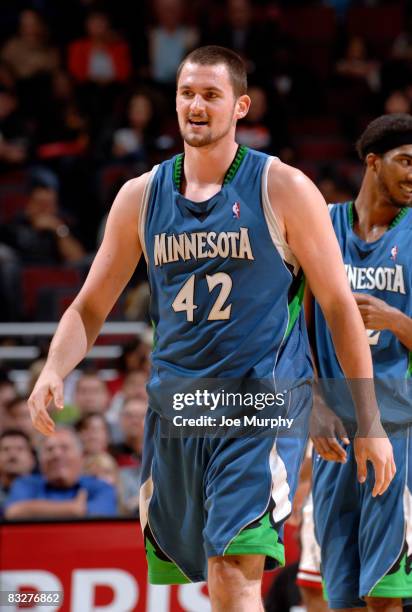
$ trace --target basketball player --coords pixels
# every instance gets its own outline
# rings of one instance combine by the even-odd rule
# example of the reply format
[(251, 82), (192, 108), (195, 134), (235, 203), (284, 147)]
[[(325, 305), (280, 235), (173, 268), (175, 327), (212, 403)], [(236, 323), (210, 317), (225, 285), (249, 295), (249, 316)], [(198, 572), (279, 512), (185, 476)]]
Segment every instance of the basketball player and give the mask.
[[(358, 152), (366, 168), (359, 195), (354, 202), (329, 206), (332, 221), (342, 252), (348, 278), (367, 332), (371, 349), (380, 405), (384, 421), (392, 424), (393, 432), (390, 437), (393, 444), (397, 473), (387, 492), (377, 499), (367, 494), (373, 485), (373, 476), (369, 470), (364, 486), (360, 487), (353, 477), (356, 471), (352, 445), (338, 444), (338, 434), (335, 439), (313, 440), (319, 454), (314, 461), (313, 492), (316, 533), (321, 546), (322, 571), (330, 608), (342, 610), (359, 610), (367, 607), (369, 611), (398, 612), (402, 611), (402, 599), (412, 598), (412, 438), (411, 434), (412, 388), (406, 380), (412, 374), (412, 334), (412, 116), (405, 114), (383, 115), (370, 123), (358, 142)], [(316, 352), (320, 378), (339, 379), (343, 376), (324, 317), (317, 303), (315, 309)], [(333, 406), (339, 410), (340, 403), (337, 395)]]
[[(156, 331), (149, 391), (150, 407), (146, 418), (140, 513), (146, 545), (150, 581), (157, 584), (207, 580), (213, 611), (255, 612), (263, 609), (260, 594), (263, 569), (284, 560), (280, 529), (291, 509), (291, 500), (306, 440), (247, 435), (239, 438), (209, 436), (165, 437), (161, 435), (162, 419), (170, 419), (170, 407), (157, 392), (181, 380), (183, 388), (192, 378), (202, 385), (204, 380), (253, 379), (294, 380), (285, 393), (292, 418), (305, 416), (311, 403), (306, 382), (311, 375), (307, 338), (299, 302), (302, 267), (328, 321), (346, 376), (372, 379), (372, 364), (361, 317), (346, 282), (345, 272), (325, 203), (315, 186), (304, 175), (274, 159), (235, 144), (236, 122), (247, 114), (249, 105), (244, 64), (235, 53), (220, 47), (203, 47), (189, 54), (178, 70), (176, 104), (179, 125), (184, 142), (184, 154), (163, 163), (147, 174), (126, 183), (117, 196), (109, 216), (104, 239), (81, 292), (63, 316), (50, 348), (47, 362), (29, 401), (34, 425), (46, 435), (53, 431), (53, 423), (45, 407), (51, 398), (62, 406), (62, 380), (89, 351), (104, 321), (131, 276), (142, 251), (146, 257), (152, 297), (151, 315)], [(372, 461), (377, 475), (373, 495), (383, 494), (396, 471), (388, 438), (358, 438), (356, 445), (360, 473), (366, 473), (366, 460)], [(358, 417), (366, 429), (377, 416), (375, 397), (357, 397)]]

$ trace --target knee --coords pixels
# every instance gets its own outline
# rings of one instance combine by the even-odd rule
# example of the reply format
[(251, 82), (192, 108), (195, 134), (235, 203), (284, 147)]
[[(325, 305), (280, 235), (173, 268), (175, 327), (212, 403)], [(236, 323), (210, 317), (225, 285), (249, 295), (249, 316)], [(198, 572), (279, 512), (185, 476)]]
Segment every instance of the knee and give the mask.
[(229, 608), (230, 604), (233, 603), (233, 596), (247, 598), (257, 593), (260, 597), (261, 580), (263, 569), (262, 565), (258, 560), (254, 564), (249, 558), (245, 563), (245, 558), (242, 556), (215, 557), (209, 567), (208, 586), (211, 599), (219, 602), (223, 609)]
[(368, 612), (397, 612), (398, 610), (402, 610), (402, 604), (401, 600), (393, 598), (373, 597), (367, 597), (366, 602), (368, 606)]

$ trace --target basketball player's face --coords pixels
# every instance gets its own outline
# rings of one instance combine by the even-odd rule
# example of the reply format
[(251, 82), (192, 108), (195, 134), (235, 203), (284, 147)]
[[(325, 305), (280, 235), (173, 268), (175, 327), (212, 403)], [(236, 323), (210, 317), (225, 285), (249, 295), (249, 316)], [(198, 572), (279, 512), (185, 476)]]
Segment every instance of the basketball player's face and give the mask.
[(177, 86), (176, 107), (180, 131), (185, 143), (193, 147), (203, 147), (217, 142), (230, 134), (234, 137), (237, 120), (246, 114), (248, 106), (246, 95), (236, 99), (234, 93), (227, 68), (224, 64), (205, 66), (197, 64), (186, 63), (181, 72)]
[(380, 159), (380, 166), (377, 175), (379, 187), (381, 192), (391, 205), (398, 207), (412, 207), (412, 145), (404, 145), (389, 151)]

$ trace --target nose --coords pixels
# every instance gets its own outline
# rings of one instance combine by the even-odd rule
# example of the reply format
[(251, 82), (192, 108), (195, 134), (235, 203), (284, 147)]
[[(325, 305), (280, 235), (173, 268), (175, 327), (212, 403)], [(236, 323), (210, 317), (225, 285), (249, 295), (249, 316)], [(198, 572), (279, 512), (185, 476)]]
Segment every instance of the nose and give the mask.
[(193, 112), (198, 112), (204, 109), (204, 101), (203, 97), (199, 94), (196, 94), (193, 98), (191, 102), (190, 109)]

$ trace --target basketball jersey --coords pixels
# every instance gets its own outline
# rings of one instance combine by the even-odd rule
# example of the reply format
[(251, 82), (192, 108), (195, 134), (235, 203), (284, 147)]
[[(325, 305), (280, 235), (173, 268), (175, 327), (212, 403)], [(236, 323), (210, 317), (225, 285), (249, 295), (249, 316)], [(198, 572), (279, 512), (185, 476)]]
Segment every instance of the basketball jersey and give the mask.
[[(361, 239), (353, 230), (353, 202), (329, 206), (332, 221), (341, 250), (348, 279), (351, 289), (354, 293), (365, 293), (375, 296), (410, 317), (412, 316), (412, 253), (411, 249), (412, 229), (412, 213), (410, 209), (402, 209), (386, 232), (377, 240), (369, 243)], [(374, 376), (377, 382), (379, 405), (387, 411), (399, 409), (398, 417), (404, 420), (412, 417), (410, 383), (404, 380), (411, 376), (412, 368), (411, 353), (391, 331), (386, 330), (366, 330), (373, 360)], [(319, 305), (315, 303), (315, 326), (317, 359), (320, 378), (339, 379), (345, 377), (338, 362), (330, 334)]]
[(248, 378), (281, 377), (296, 381), (310, 378), (311, 368), (307, 337), (301, 307), (303, 288), (303, 277), (298, 264), (281, 235), (267, 195), (267, 177), (272, 157), (240, 146), (219, 193), (204, 202), (194, 202), (181, 195), (180, 188), (183, 166), (183, 155), (178, 155), (154, 168), (149, 178), (141, 209), (140, 236), (147, 263), (151, 295), (151, 316), (155, 329), (150, 388), (157, 377)]

